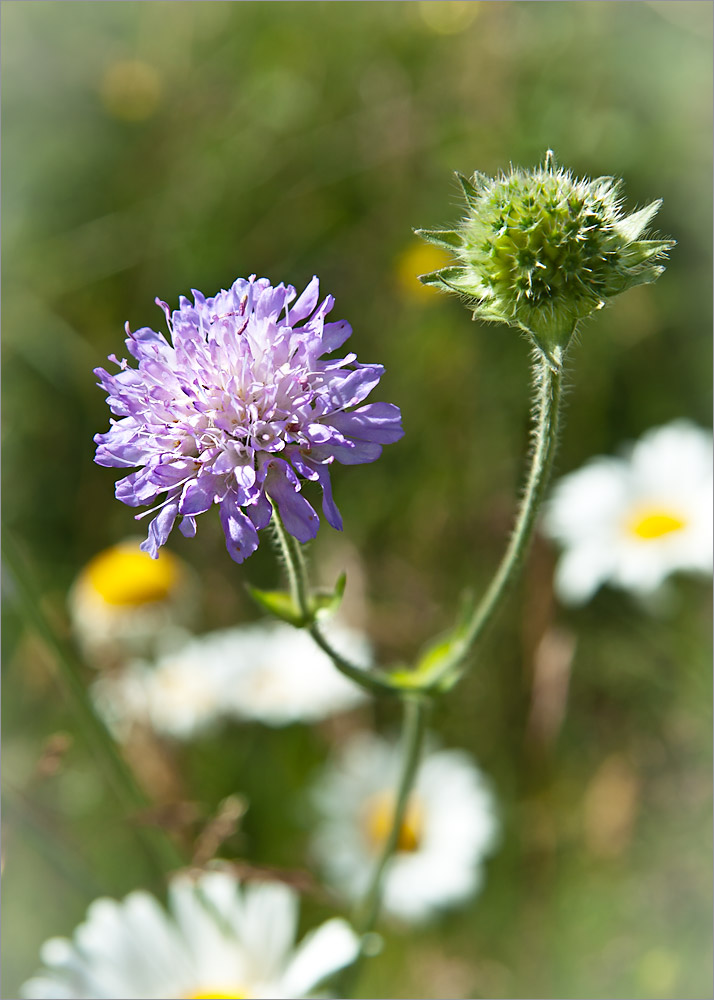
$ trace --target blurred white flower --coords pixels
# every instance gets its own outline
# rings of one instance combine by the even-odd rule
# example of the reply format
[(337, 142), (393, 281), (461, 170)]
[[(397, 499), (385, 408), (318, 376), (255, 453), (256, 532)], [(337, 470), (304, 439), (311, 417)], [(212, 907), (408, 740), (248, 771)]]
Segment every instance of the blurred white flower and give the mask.
[[(126, 737), (133, 723), (151, 726), (156, 732), (187, 739), (226, 718), (252, 719), (275, 726), (295, 722), (315, 722), (329, 715), (355, 707), (366, 698), (361, 688), (345, 679), (306, 633), (282, 622), (267, 622), (218, 631), (194, 638), (177, 650), (160, 657), (154, 664), (141, 661), (132, 662), (122, 671), (102, 676), (91, 688), (94, 701), (106, 721), (120, 738)], [(338, 650), (362, 663), (369, 659), (369, 643), (361, 634), (332, 623), (327, 631)]]
[[(456, 750), (427, 751), (420, 765), (395, 854), (385, 875), (383, 904), (385, 912), (410, 923), (426, 919), (441, 909), (463, 901), (476, 893), (481, 884), (483, 859), (494, 843), (497, 827), (492, 794), (468, 753)], [(313, 853), (331, 883), (351, 899), (359, 898), (367, 888), (373, 864), (388, 834), (393, 816), (395, 790), (401, 757), (399, 747), (370, 734), (361, 733), (344, 746), (338, 759), (329, 765), (312, 792), (321, 820), (313, 840)]]
[(151, 894), (138, 890), (119, 902), (102, 898), (91, 904), (85, 922), (75, 930), (73, 941), (57, 938), (47, 941), (40, 952), (44, 968), (21, 989), (26, 998), (116, 998), (161, 1000), (165, 998), (303, 998), (320, 982), (355, 958), (358, 938), (342, 919), (332, 919), (310, 933), (295, 949), (299, 900), (294, 890), (281, 883), (253, 883), (241, 888), (235, 878), (224, 872), (209, 872), (195, 880), (185, 873), (174, 877), (170, 883), (168, 914)]
[(74, 632), (88, 659), (98, 665), (120, 662), (128, 655), (146, 654), (152, 652), (173, 633), (180, 632), (191, 621), (197, 601), (195, 582), (187, 565), (166, 549), (162, 550), (161, 559), (154, 560), (139, 549), (141, 539), (127, 539), (100, 552), (87, 563), (73, 585), (69, 595), (69, 611)]
[(712, 435), (683, 419), (647, 432), (623, 457), (599, 457), (557, 483), (545, 511), (544, 531), (565, 549), (558, 566), (555, 581), (557, 593), (564, 602), (575, 604), (586, 602), (605, 581), (645, 596), (657, 590), (668, 575), (679, 570), (712, 573)]
[[(232, 709), (236, 715), (277, 726), (295, 722), (315, 722), (333, 714), (351, 709), (367, 700), (364, 690), (340, 674), (328, 656), (319, 649), (307, 632), (279, 622), (268, 622), (241, 629), (251, 667), (242, 671), (230, 696)], [(323, 628), (334, 648), (348, 659), (362, 666), (368, 666), (371, 660), (371, 646), (363, 634), (330, 620)]]

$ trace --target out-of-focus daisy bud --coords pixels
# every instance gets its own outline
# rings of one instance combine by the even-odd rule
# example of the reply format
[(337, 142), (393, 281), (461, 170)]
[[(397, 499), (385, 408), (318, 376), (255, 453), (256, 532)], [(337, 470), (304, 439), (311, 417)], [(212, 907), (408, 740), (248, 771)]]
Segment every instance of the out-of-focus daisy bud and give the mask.
[(130, 655), (153, 652), (166, 642), (171, 633), (185, 628), (191, 623), (197, 603), (196, 590), (190, 569), (184, 562), (167, 550), (162, 550), (161, 558), (155, 560), (140, 550), (140, 539), (127, 539), (97, 554), (84, 567), (70, 591), (69, 608), (74, 632), (87, 658), (97, 666), (110, 666), (120, 662)]

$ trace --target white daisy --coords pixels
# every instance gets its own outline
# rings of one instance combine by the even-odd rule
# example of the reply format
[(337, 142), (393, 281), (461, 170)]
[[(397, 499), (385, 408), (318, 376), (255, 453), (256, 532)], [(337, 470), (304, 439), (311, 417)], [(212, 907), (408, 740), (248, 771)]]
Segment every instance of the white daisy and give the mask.
[[(424, 920), (440, 909), (463, 901), (477, 892), (482, 878), (482, 860), (494, 843), (497, 826), (492, 795), (470, 756), (459, 750), (428, 751), (421, 762), (399, 839), (398, 847), (385, 876), (383, 904), (385, 912), (409, 922)], [(377, 856), (388, 834), (394, 809), (394, 793), (400, 762), (400, 748), (371, 734), (361, 733), (344, 746), (338, 759), (329, 766), (313, 792), (314, 802), (322, 818), (313, 841), (313, 853), (332, 884), (353, 900), (364, 894)]]
[[(180, 648), (159, 658), (154, 664), (137, 660), (113, 675), (105, 675), (93, 685), (92, 694), (99, 710), (118, 737), (125, 739), (133, 723), (151, 726), (155, 731), (177, 738), (190, 738), (225, 718), (253, 719), (275, 726), (297, 721), (314, 722), (330, 714), (353, 708), (366, 698), (361, 688), (344, 678), (306, 633), (282, 622), (266, 622), (213, 632), (193, 639)], [(369, 643), (361, 634), (332, 623), (329, 636), (342, 653), (363, 663), (369, 659)]]
[(122, 670), (102, 675), (91, 687), (91, 695), (98, 710), (117, 737), (123, 740), (128, 739), (134, 726), (150, 727), (157, 733), (179, 739), (189, 739), (214, 727), (230, 714), (229, 697), (246, 662), (241, 656), (236, 657), (236, 645), (224, 631), (190, 640), (178, 648), (161, 656), (155, 663), (141, 660), (130, 661)]
[(58, 938), (47, 941), (40, 952), (44, 968), (21, 989), (26, 998), (123, 998), (127, 999), (203, 998), (303, 998), (322, 981), (354, 959), (358, 948), (357, 937), (343, 919), (331, 919), (310, 934), (295, 948), (299, 899), (293, 889), (279, 883), (253, 883), (241, 888), (235, 878), (224, 872), (209, 872), (195, 880), (185, 873), (174, 877), (170, 883), (168, 914), (152, 895), (138, 890), (119, 902), (101, 898), (90, 905), (86, 921), (75, 930), (73, 941)]
[(94, 556), (80, 573), (69, 594), (69, 611), (74, 632), (88, 659), (100, 665), (120, 662), (126, 654), (143, 654), (155, 651), (157, 641), (165, 640), (167, 632), (182, 629), (191, 619), (197, 603), (195, 582), (187, 565), (168, 550), (162, 550), (160, 559), (154, 560), (139, 549), (141, 539), (126, 539)]
[[(336, 668), (328, 656), (319, 649), (308, 633), (281, 622), (266, 622), (242, 629), (242, 638), (250, 652), (250, 668), (242, 671), (230, 696), (232, 708), (238, 716), (277, 726), (295, 722), (315, 722), (333, 714), (351, 709), (364, 702), (367, 697), (363, 689), (343, 676)], [(331, 620), (323, 628), (334, 647), (347, 658), (363, 666), (368, 666), (371, 660), (371, 647), (365, 635)]]
[(556, 571), (556, 590), (564, 602), (576, 604), (586, 602), (604, 582), (608, 582), (642, 595), (654, 592), (671, 573), (681, 570), (712, 573), (712, 434), (682, 419), (648, 432), (622, 457), (597, 457), (580, 470), (564, 477), (556, 486), (545, 513), (544, 530), (565, 549)]

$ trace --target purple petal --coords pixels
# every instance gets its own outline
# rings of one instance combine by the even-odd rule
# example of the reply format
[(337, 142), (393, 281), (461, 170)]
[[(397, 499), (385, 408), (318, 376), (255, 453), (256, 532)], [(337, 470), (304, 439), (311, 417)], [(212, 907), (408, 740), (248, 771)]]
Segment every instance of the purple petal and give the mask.
[(401, 423), (401, 413), (397, 406), (387, 403), (372, 403), (364, 406), (353, 412), (343, 412), (331, 414), (325, 422), (339, 430), (346, 437), (383, 444), (394, 443), (403, 437), (404, 433)]
[(279, 514), (287, 531), (300, 541), (304, 543), (315, 537), (319, 527), (319, 517), (308, 501), (298, 491), (299, 484), (288, 481), (288, 476), (295, 475), (281, 459), (279, 464), (286, 469), (277, 468), (278, 462), (273, 462), (266, 481), (266, 492), (277, 504)]
[(152, 477), (153, 471), (150, 466), (130, 474), (115, 484), (115, 496), (122, 502), (130, 506), (140, 506), (149, 503), (162, 493), (166, 491), (167, 487), (153, 482)]
[(242, 563), (245, 559), (253, 553), (258, 546), (258, 536), (255, 526), (243, 512), (230, 493), (221, 501), (220, 510), (220, 517), (226, 540), (226, 545), (231, 558), (238, 563)]
[(210, 509), (214, 501), (216, 491), (214, 477), (205, 477), (205, 480), (194, 480), (186, 484), (182, 493), (179, 506), (179, 512), (183, 515), (197, 515), (205, 512)]
[(256, 529), (261, 529), (266, 527), (270, 521), (272, 516), (273, 508), (268, 498), (264, 492), (260, 492), (256, 502), (246, 507), (245, 512), (252, 522)]
[(345, 321), (336, 321), (324, 325), (322, 336), (322, 353), (330, 353), (340, 347), (349, 338), (352, 333), (352, 329), (349, 323)]
[(351, 372), (333, 372), (328, 384), (328, 391), (329, 397), (335, 409), (356, 405), (366, 398), (372, 390), (379, 382), (384, 372), (384, 367), (380, 365), (364, 365)]
[(178, 501), (172, 501), (165, 505), (150, 523), (147, 538), (140, 546), (141, 550), (149, 553), (152, 558), (158, 558), (158, 549), (165, 544), (172, 529), (178, 512)]
[(356, 441), (352, 447), (340, 446), (326, 446), (330, 453), (334, 456), (335, 460), (344, 465), (353, 465), (369, 463), (374, 461), (379, 458), (383, 450), (381, 445), (377, 443)]
[(152, 476), (155, 483), (162, 486), (167, 489), (177, 485), (188, 476), (196, 473), (197, 469), (197, 464), (195, 460), (191, 459), (177, 459), (157, 465), (154, 469)]
[(333, 499), (330, 475), (329, 466), (325, 465), (316, 466), (317, 473), (322, 490), (323, 498), (322, 509), (328, 522), (334, 528), (339, 531), (343, 530), (343, 523), (341, 515)]
[(288, 323), (292, 326), (304, 319), (311, 314), (317, 303), (319, 295), (319, 279), (314, 275), (312, 279), (308, 284), (290, 310), (288, 316)]
[(195, 537), (196, 533), (196, 522), (195, 517), (187, 515), (182, 518), (182, 520), (178, 528), (185, 537)]

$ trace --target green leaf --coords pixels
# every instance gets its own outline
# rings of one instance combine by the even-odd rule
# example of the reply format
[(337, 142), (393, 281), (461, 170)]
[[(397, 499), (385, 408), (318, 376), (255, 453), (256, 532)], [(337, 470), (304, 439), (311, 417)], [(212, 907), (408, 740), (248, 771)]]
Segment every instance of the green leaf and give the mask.
[(441, 271), (439, 270), (420, 275), (419, 274), (418, 279), (422, 284), (439, 288), (444, 291), (450, 291), (449, 287), (444, 283), (441, 277)]
[(469, 276), (467, 272), (459, 267), (445, 267), (439, 272), (442, 283), (450, 290), (473, 297), (478, 297), (482, 292), (482, 285), (476, 285), (473, 278)]
[(432, 230), (416, 229), (414, 231), (416, 235), (433, 244), (449, 250), (453, 250), (461, 248), (463, 243), (461, 235), (457, 231), (441, 230)]
[(248, 591), (255, 602), (264, 610), (275, 617), (297, 627), (304, 627), (308, 623), (295, 604), (289, 592), (277, 590), (263, 590), (247, 585)]
[(660, 199), (627, 217), (616, 225), (617, 232), (625, 239), (629, 241), (637, 240), (642, 234), (661, 206), (663, 201)]
[(473, 318), (486, 322), (498, 322), (513, 325), (513, 320), (496, 308), (487, 303), (481, 303), (472, 308)]
[(468, 202), (473, 204), (477, 202), (483, 189), (487, 186), (489, 180), (487, 176), (478, 172), (474, 172), (473, 177), (469, 179), (456, 170), (455, 174), (462, 188), (465, 197)]
[(446, 690), (458, 681), (461, 671), (461, 663), (467, 651), (466, 640), (469, 624), (473, 613), (474, 601), (472, 594), (466, 594), (462, 599), (462, 604), (457, 622), (453, 629), (429, 642), (419, 657), (413, 669), (403, 668), (390, 672), (390, 680), (405, 689), (416, 690), (436, 689), (440, 691)]
[(544, 159), (543, 168), (546, 172), (554, 173), (558, 170), (558, 166), (554, 152), (552, 149), (547, 149)]
[(342, 572), (338, 578), (333, 591), (317, 591), (313, 596), (311, 602), (312, 610), (314, 617), (327, 617), (335, 613), (339, 607), (344, 595), (346, 584), (346, 573)]
[(675, 241), (667, 240), (646, 240), (634, 242), (620, 252), (620, 261), (628, 267), (633, 267), (650, 260), (654, 257), (664, 253), (676, 245)]

